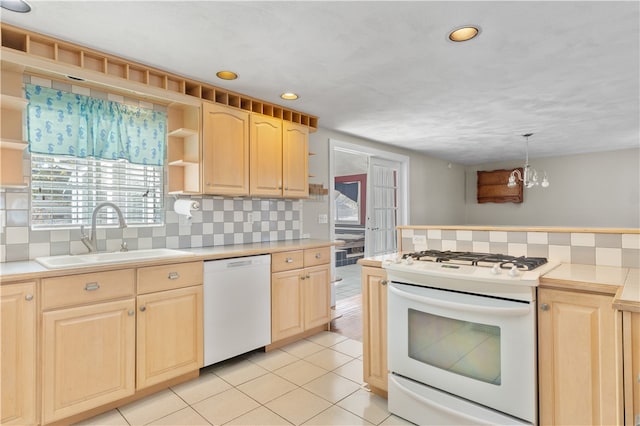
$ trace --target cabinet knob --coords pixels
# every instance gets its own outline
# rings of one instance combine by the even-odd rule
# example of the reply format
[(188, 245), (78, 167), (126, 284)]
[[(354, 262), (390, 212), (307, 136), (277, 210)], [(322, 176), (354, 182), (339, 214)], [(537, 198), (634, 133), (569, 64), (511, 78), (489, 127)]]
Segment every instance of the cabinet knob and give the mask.
[(540, 309), (543, 311), (548, 311), (550, 307), (549, 306), (548, 304), (544, 303), (540, 305)]
[(308, 273), (305, 278), (308, 279), (310, 278), (310, 276)]
[(25, 296), (25, 300), (28, 301), (32, 301), (33, 299), (33, 294), (29, 293), (28, 292)]
[(316, 253), (315, 256), (316, 259), (320, 259), (321, 257), (321, 253)]
[(129, 310), (128, 313), (129, 316), (133, 316), (135, 313), (135, 311), (133, 310)]
[(382, 280), (381, 279), (380, 284), (384, 286), (388, 284), (388, 281), (386, 280)]
[(289, 258), (286, 258), (285, 262), (288, 263), (293, 263), (293, 259), (291, 257), (287, 257)]
[(90, 282), (85, 284), (85, 291), (95, 291), (99, 289), (100, 287), (99, 283), (97, 282)]
[(141, 312), (144, 312), (146, 309), (146, 307), (144, 306), (142, 306), (139, 308)]
[(304, 275), (300, 277), (301, 280), (305, 280), (305, 276)]
[(180, 277), (179, 273), (175, 272), (170, 272), (168, 275), (168, 279), (173, 280), (175, 280), (179, 278)]

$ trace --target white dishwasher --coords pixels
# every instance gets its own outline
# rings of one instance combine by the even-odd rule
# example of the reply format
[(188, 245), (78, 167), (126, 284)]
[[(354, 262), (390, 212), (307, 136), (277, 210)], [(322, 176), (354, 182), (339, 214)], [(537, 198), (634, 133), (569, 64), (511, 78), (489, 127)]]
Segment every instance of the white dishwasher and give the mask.
[(204, 365), (207, 366), (270, 344), (271, 338), (270, 255), (261, 255), (210, 261), (204, 261)]

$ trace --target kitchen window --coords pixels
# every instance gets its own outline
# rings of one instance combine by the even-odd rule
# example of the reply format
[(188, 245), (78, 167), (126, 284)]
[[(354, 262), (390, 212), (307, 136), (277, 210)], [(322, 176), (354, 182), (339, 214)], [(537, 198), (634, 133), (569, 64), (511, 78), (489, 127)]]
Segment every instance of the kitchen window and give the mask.
[[(45, 155), (32, 153), (31, 158), (31, 229), (49, 229), (74, 227), (90, 224), (93, 208), (102, 201), (110, 201), (119, 206), (128, 225), (159, 225), (164, 223), (163, 194), (163, 167), (132, 164), (124, 161), (110, 161), (87, 158)], [(118, 225), (117, 214), (111, 209), (103, 209), (98, 217), (98, 225)]]
[[(27, 110), (27, 129), (31, 159), (31, 229), (51, 229), (91, 224), (92, 211), (100, 202), (109, 201), (119, 206), (128, 225), (158, 225), (163, 223), (164, 170), (166, 138), (166, 116), (164, 112), (39, 86), (28, 84), (24, 88), (29, 102)], [(118, 224), (116, 213), (110, 209), (101, 211), (97, 219), (97, 225)]]

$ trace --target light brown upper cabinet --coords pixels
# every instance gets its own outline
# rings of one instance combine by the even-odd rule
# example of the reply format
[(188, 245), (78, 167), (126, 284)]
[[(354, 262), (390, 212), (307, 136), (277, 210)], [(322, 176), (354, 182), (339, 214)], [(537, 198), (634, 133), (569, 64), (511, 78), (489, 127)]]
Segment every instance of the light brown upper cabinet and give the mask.
[(282, 133), (283, 123), (280, 119), (258, 114), (252, 114), (250, 118), (250, 191), (251, 195), (263, 196), (273, 196), (277, 197), (282, 196), (283, 190), (283, 152)]
[(308, 141), (309, 129), (305, 126), (285, 121), (283, 127), (283, 196), (289, 198), (301, 198), (308, 197), (309, 193), (308, 184)]
[(203, 193), (218, 195), (243, 196), (249, 195), (249, 112), (205, 102), (203, 106), (203, 137), (202, 141), (203, 147)]
[(303, 126), (258, 114), (252, 114), (250, 121), (250, 189), (250, 194), (258, 196), (270, 196), (290, 198), (301, 198), (308, 197), (308, 128)]

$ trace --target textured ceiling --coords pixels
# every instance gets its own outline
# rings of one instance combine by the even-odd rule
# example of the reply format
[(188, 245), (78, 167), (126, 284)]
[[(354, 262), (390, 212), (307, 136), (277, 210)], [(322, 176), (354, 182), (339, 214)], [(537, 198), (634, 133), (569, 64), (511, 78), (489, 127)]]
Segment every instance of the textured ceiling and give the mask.
[[(123, 57), (318, 116), (320, 127), (414, 150), (447, 160), (468, 165), (524, 158), (524, 133), (535, 133), (530, 139), (531, 158), (640, 147), (640, 2), (549, 1), (541, 2), (331, 1), (316, 2), (108, 1), (30, 1), (33, 12), (23, 15), (2, 10), (2, 21)], [(481, 26), (481, 35), (468, 43), (448, 42), (448, 31), (466, 23)], [(225, 68), (239, 73), (239, 79), (230, 83), (216, 79), (215, 72)], [(302, 97), (294, 103), (280, 100), (279, 93), (295, 90)]]

